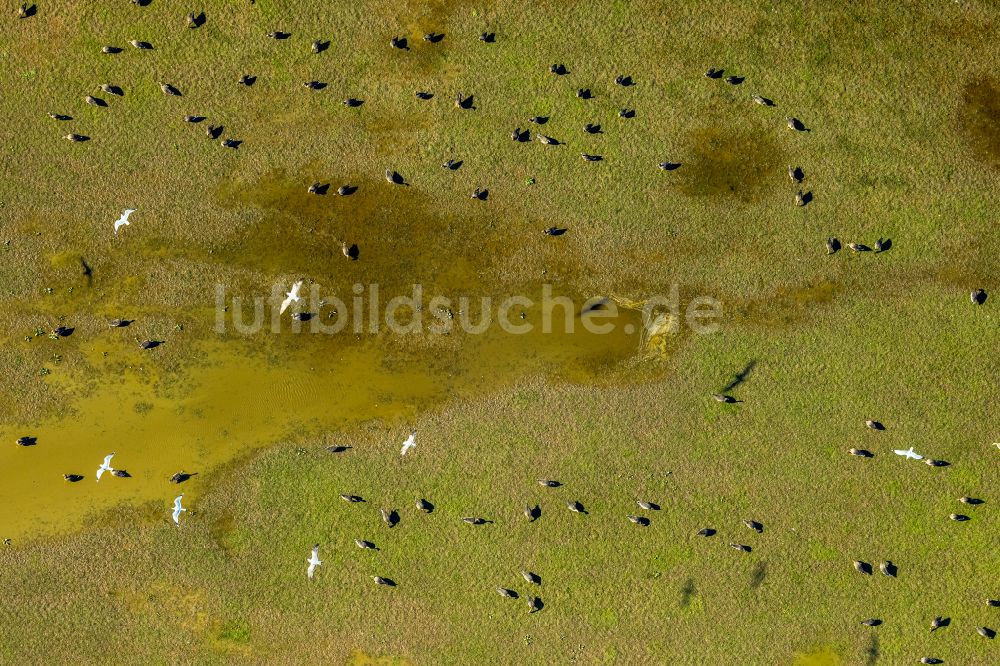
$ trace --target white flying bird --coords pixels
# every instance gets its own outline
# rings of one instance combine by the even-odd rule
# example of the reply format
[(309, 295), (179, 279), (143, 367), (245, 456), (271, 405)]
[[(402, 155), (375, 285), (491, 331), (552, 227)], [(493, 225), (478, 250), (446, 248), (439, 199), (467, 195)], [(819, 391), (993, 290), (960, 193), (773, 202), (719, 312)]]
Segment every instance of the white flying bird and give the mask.
[(307, 561), (309, 565), (307, 571), (307, 575), (310, 580), (314, 579), (314, 574), (316, 567), (322, 565), (322, 561), (318, 559), (319, 544), (315, 544), (312, 549), (311, 556)]
[(115, 453), (113, 453), (106, 456), (105, 457), (103, 462), (97, 470), (96, 475), (97, 482), (99, 481), (104, 472), (112, 472), (114, 471), (110, 464), (111, 461)]
[(131, 213), (135, 212), (135, 209), (125, 209), (123, 213), (119, 219), (114, 222), (114, 232), (117, 236), (118, 231), (121, 226), (125, 226), (130, 224), (128, 219)]
[(403, 444), (401, 451), (401, 455), (405, 455), (411, 448), (415, 447), (415, 439), (416, 431), (412, 431), (408, 438)]
[(907, 450), (893, 450), (898, 455), (903, 456), (910, 459), (919, 460), (924, 457), (914, 452), (913, 447), (911, 447)]
[(290, 291), (286, 293), (286, 299), (281, 304), (279, 314), (283, 313), (291, 303), (300, 301), (301, 299), (299, 292), (303, 283), (302, 281), (297, 281), (292, 287)]
[(181, 513), (188, 510), (182, 507), (181, 502), (183, 494), (175, 498), (174, 501), (172, 517), (174, 522), (179, 525), (179, 518)]

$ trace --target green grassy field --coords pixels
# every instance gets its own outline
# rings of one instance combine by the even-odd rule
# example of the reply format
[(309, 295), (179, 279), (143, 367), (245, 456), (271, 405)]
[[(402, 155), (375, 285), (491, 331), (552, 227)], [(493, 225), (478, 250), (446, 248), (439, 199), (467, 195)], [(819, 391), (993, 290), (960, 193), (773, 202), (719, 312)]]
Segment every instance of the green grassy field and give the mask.
[[(0, 661), (7, 663), (686, 664), (904, 664), (929, 655), (950, 664), (996, 664), (998, 646), (974, 629), (1000, 629), (996, 536), (998, 331), (995, 214), (1000, 163), (1000, 54), (994, 37), (1000, 12), (988, 1), (884, 4), (679, 2), (205, 2), (206, 25), (186, 29), (186, 6), (65, 0), (39, 2), (37, 16), (1, 20), (0, 104), (5, 113), (0, 212), (0, 536), (12, 541), (0, 550)], [(711, 295), (724, 307), (719, 333), (698, 336), (683, 326), (655, 356), (642, 353), (637, 336), (312, 335), (216, 333), (215, 286), (248, 298), (303, 277), (343, 296), (356, 284), (378, 283), (387, 298), (422, 283), (426, 294), (536, 295), (543, 282), (579, 300), (598, 295), (640, 302), (678, 286), (682, 302)], [(831, 235), (845, 243), (893, 239), (889, 252), (825, 254)], [(92, 482), (93, 469), (112, 449), (134, 477)], [(710, 399), (750, 363), (755, 365), (729, 405)], [(313, 181), (358, 186), (350, 197), (307, 195)], [(517, 126), (560, 139), (560, 147), (510, 141)], [(628, 522), (639, 498), (659, 503), (646, 529)], [(932, 468), (891, 454), (908, 447), (951, 466)], [(210, 123), (244, 144), (231, 151), (204, 136)], [(169, 520), (169, 503), (182, 490), (189, 510), (177, 528)], [(702, 76), (710, 66), (747, 78), (739, 86)], [(304, 562), (318, 541), (323, 565), (308, 582)], [(111, 225), (126, 206), (139, 210), (116, 238)], [(389, 530), (379, 518), (378, 507), (399, 509), (401, 523)], [(418, 449), (402, 458), (398, 446), (415, 427)], [(199, 473), (178, 488), (166, 481), (179, 468)], [(475, 111), (454, 108), (456, 92), (475, 95)], [(409, 188), (384, 182), (387, 167), (403, 173)], [(358, 262), (341, 256), (340, 242), (359, 244)], [(854, 559), (876, 564), (872, 578), (854, 572)], [(537, 522), (521, 517), (525, 502), (542, 506)], [(900, 567), (896, 579), (877, 573), (883, 559)], [(968, 302), (975, 287), (992, 294), (982, 307)], [(786, 176), (790, 163), (806, 172), (800, 187)], [(128, 329), (108, 330), (112, 317), (136, 319)], [(810, 132), (787, 130), (785, 117), (801, 118)], [(75, 328), (58, 341), (45, 335), (59, 324)], [(135, 340), (164, 340), (156, 350), (138, 351)], [(540, 587), (523, 582), (522, 568), (542, 575)], [(526, 597), (538, 595), (545, 608), (529, 615)], [(102, 82), (123, 87), (124, 98), (100, 92)], [(409, 51), (389, 48), (392, 36), (407, 36)], [(25, 433), (39, 436), (37, 447), (13, 445)], [(952, 622), (931, 634), (929, 621), (940, 614)], [(794, 205), (799, 187), (814, 197), (806, 207)], [(107, 99), (107, 109), (84, 104), (85, 94)], [(472, 514), (494, 522), (472, 527), (459, 519)], [(179, 87), (182, 97), (163, 96), (160, 81)], [(415, 510), (418, 496), (436, 505), (429, 515)], [(490, 189), (487, 202), (469, 199), (476, 186)], [(310, 53), (314, 39), (331, 40), (328, 51)], [(339, 493), (361, 494), (366, 503), (342, 503)], [(514, 588), (523, 598), (502, 599), (497, 586)], [(957, 503), (962, 494), (985, 499), (978, 507)], [(379, 551), (356, 549), (356, 538), (371, 539)], [(764, 523), (762, 535), (741, 525), (746, 518)], [(397, 587), (378, 587), (371, 575), (390, 577)]]

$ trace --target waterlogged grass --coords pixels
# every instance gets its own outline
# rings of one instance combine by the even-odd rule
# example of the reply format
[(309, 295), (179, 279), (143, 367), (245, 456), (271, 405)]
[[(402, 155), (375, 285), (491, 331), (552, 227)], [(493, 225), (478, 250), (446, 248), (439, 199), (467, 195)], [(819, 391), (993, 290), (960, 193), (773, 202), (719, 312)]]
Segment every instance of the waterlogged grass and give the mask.
[[(992, 664), (994, 647), (973, 628), (1000, 624), (985, 598), (996, 598), (995, 424), (998, 366), (992, 214), (996, 175), (994, 9), (979, 3), (873, 6), (690, 3), (368, 2), (332, 7), (306, 2), (206, 3), (206, 26), (186, 30), (183, 9), (155, 0), (148, 6), (43, 2), (32, 20), (5, 19), (3, 105), (18, 120), (0, 162), (0, 327), (0, 499), (6, 508), (0, 534), (14, 540), (0, 551), (0, 656), (11, 663), (606, 663), (896, 664), (936, 655), (947, 663)], [(684, 326), (644, 359), (637, 335), (421, 336), (215, 333), (215, 285), (247, 300), (302, 277), (341, 297), (356, 283), (380, 283), (387, 299), (421, 283), (429, 295), (534, 295), (546, 281), (560, 294), (640, 302), (679, 283), (680, 313), (695, 296), (714, 295), (725, 308), (720, 333), (699, 337)], [(879, 236), (893, 238), (889, 253), (824, 255), (827, 236), (871, 245)], [(228, 152), (181, 118), (200, 113), (245, 144)], [(134, 478), (91, 480), (101, 456), (113, 450)], [(813, 202), (797, 209), (787, 164), (802, 166)], [(857, 575), (854, 560), (895, 562), (899, 578)], [(102, 110), (82, 103), (103, 82), (126, 91)], [(647, 529), (626, 521), (638, 498), (660, 503)], [(515, 126), (557, 137), (562, 147), (509, 141)], [(349, 197), (307, 195), (313, 181), (360, 188)], [(908, 447), (952, 465), (933, 469), (890, 453)], [(749, 367), (733, 405), (709, 399)], [(179, 528), (168, 521), (169, 502), (181, 491), (189, 508)], [(747, 78), (739, 87), (701, 76), (710, 65)], [(310, 584), (305, 559), (317, 541), (324, 564)], [(117, 239), (110, 227), (125, 206), (139, 209)], [(379, 519), (378, 508), (398, 509), (402, 522), (390, 530)], [(415, 426), (419, 446), (401, 459), (399, 443)], [(475, 95), (475, 112), (452, 107), (457, 91)], [(930, 635), (926, 624), (935, 615), (951, 616), (953, 625)], [(394, 189), (381, 177), (396, 168), (412, 185)], [(166, 480), (179, 469), (199, 473), (178, 488)], [(982, 308), (967, 301), (977, 286), (992, 294)], [(72, 336), (53, 341), (46, 334), (58, 325), (75, 327)], [(525, 502), (543, 508), (534, 524), (520, 515)], [(783, 124), (791, 114), (812, 130), (793, 134)], [(340, 243), (358, 243), (359, 261), (343, 258)], [(407, 36), (410, 52), (389, 49), (392, 35)], [(174, 83), (185, 95), (163, 97), (158, 81)], [(93, 137), (81, 145), (61, 139), (69, 130)], [(135, 347), (144, 338), (165, 341), (147, 354)], [(39, 436), (37, 447), (12, 445), (24, 433)], [(524, 583), (522, 568), (542, 575), (541, 587)], [(752, 104), (752, 93), (775, 99), (776, 109)], [(107, 329), (113, 317), (136, 319), (127, 329)], [(760, 536), (740, 524), (750, 517), (766, 525)], [(486, 203), (468, 198), (476, 186), (491, 189)], [(332, 46), (317, 56), (307, 46), (321, 37)], [(962, 494), (986, 499), (978, 508), (957, 503)], [(429, 515), (414, 509), (419, 496), (436, 505)], [(153, 51), (132, 50), (129, 39), (150, 40)], [(235, 83), (244, 72), (259, 77), (252, 89)], [(330, 84), (316, 93), (300, 86), (313, 78)], [(522, 599), (503, 599), (496, 586), (516, 588)], [(846, 455), (849, 447), (872, 450), (871, 460)], [(863, 427), (869, 417), (888, 425), (879, 434)], [(547, 73), (552, 62), (566, 63), (566, 78)], [(470, 514), (494, 521), (478, 527), (460, 521)], [(446, 34), (436, 46), (420, 39), (431, 30)], [(492, 46), (475, 39), (482, 30), (497, 31)], [(617, 74), (632, 75), (635, 87), (614, 86)], [(536, 485), (542, 476), (565, 483), (555, 490)], [(541, 235), (550, 225), (569, 229), (561, 238)], [(114, 57), (99, 53), (105, 43), (127, 49)], [(376, 587), (371, 575), (390, 577), (397, 587)], [(339, 493), (361, 494), (365, 503), (342, 503)], [(464, 160), (454, 173), (439, 166), (446, 158)], [(69, 113), (75, 120), (57, 124), (46, 112)], [(583, 163), (580, 152), (604, 155), (603, 163)], [(372, 540), (378, 551), (356, 549), (356, 538)], [(673, 173), (655, 169), (664, 160), (682, 163)], [(546, 605), (529, 615), (528, 594)]]

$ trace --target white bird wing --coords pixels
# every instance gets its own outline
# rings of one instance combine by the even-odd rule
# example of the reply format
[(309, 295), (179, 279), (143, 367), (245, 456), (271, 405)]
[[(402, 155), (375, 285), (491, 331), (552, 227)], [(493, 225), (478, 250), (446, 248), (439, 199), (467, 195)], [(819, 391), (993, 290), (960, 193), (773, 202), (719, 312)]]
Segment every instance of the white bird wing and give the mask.
[(410, 435), (408, 439), (404, 442), (401, 451), (401, 455), (405, 455), (410, 448), (415, 447), (415, 436), (416, 432), (414, 430)]
[(103, 466), (109, 469), (110, 469), (110, 463), (115, 454), (114, 453), (106, 456), (105, 457), (103, 462)]
[(279, 314), (282, 314), (292, 302), (298, 302), (300, 299), (299, 292), (302, 285), (302, 281), (294, 283), (291, 289), (286, 295), (286, 299), (281, 304)]
[(179, 525), (179, 518), (181, 513), (183, 509), (176, 507), (175, 507), (173, 511), (172, 516), (174, 522)]

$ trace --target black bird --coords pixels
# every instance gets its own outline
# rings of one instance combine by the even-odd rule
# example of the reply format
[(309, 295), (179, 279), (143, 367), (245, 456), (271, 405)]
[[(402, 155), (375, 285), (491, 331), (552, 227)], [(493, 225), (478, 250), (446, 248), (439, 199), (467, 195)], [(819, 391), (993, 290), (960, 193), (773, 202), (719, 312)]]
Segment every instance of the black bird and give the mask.
[(553, 236), (560, 236), (566, 233), (567, 229), (563, 228), (555, 227), (550, 227), (542, 231), (544, 235)]
[(748, 553), (752, 551), (752, 547), (748, 545), (735, 543), (729, 543), (732, 548), (741, 552)]
[(383, 586), (395, 587), (396, 583), (391, 579), (373, 575), (372, 578), (378, 585)]
[(495, 33), (487, 32), (482, 32), (479, 37), (479, 40), (488, 43), (495, 43)]
[(774, 101), (768, 98), (758, 95), (754, 95), (751, 99), (757, 104), (764, 106), (775, 106)]
[(222, 133), (225, 127), (221, 125), (217, 126), (209, 125), (206, 130), (207, 136), (211, 139), (217, 139)]
[(182, 483), (190, 479), (195, 473), (188, 473), (183, 470), (172, 475), (169, 480), (171, 483), (178, 484)]
[(315, 54), (321, 53), (329, 48), (331, 42), (321, 40), (317, 40), (312, 43), (311, 48), (311, 52)]
[(880, 431), (885, 430), (885, 426), (881, 422), (873, 420), (866, 420), (865, 424), (868, 428), (873, 430)]
[(564, 75), (569, 73), (564, 64), (552, 64), (549, 69), (550, 73), (558, 75)]
[(763, 533), (764, 526), (760, 522), (753, 520), (744, 520), (743, 522), (745, 526), (759, 533)]
[(567, 507), (570, 511), (578, 513), (587, 514), (587, 512), (584, 507), (580, 502), (576, 501), (567, 501), (566, 503)]
[(976, 506), (974, 505), (979, 505), (984, 503), (984, 501), (980, 499), (967, 496), (963, 496), (958, 499), (958, 501), (964, 504), (971, 505)]
[(732, 85), (738, 85), (742, 83), (745, 79), (745, 77), (733, 76), (729, 76), (724, 80), (728, 83)]
[(522, 131), (520, 127), (516, 127), (511, 133), (511, 139), (516, 142), (526, 142), (530, 140), (530, 132), (527, 130)]
[(89, 141), (90, 137), (89, 136), (71, 133), (63, 137), (72, 142), (82, 142)]
[(327, 83), (314, 80), (304, 82), (303, 86), (311, 90), (321, 90), (327, 87)]
[(800, 167), (796, 166), (788, 165), (788, 173), (789, 177), (793, 182), (797, 183), (801, 183), (804, 178), (804, 173)]
[(642, 516), (626, 515), (627, 519), (631, 522), (638, 525), (646, 527), (650, 525), (650, 520), (647, 518)]
[(582, 88), (577, 90), (576, 97), (583, 99), (592, 99), (593, 96), (589, 88), (586, 89)]
[(981, 626), (976, 628), (976, 630), (979, 635), (990, 640), (994, 639), (996, 635), (996, 631), (990, 628)]
[(357, 503), (364, 502), (364, 499), (360, 496), (342, 493), (339, 496), (341, 499), (349, 503)]
[(594, 155), (583, 153), (582, 152), (581, 156), (584, 161), (595, 162), (602, 161), (603, 157), (598, 155)]
[(162, 341), (152, 340), (145, 340), (139, 343), (140, 349), (144, 350), (148, 350), (153, 349), (163, 344)]
[(61, 114), (49, 113), (48, 116), (53, 119), (59, 121), (68, 121), (73, 119), (72, 116)]
[(477, 187), (471, 196), (471, 198), (483, 201), (487, 200), (489, 193), (489, 189), (482, 189)]
[(805, 131), (809, 131), (805, 126), (799, 119), (792, 117), (787, 117), (786, 121), (788, 128), (792, 130), (801, 132)]
[(704, 537), (710, 537), (716, 535), (716, 530), (712, 528), (707, 527), (703, 528), (696, 533), (696, 535)]
[(184, 122), (195, 123), (199, 123), (205, 120), (207, 118), (203, 116), (186, 115), (184, 118)]
[(337, 190), (337, 194), (340, 196), (348, 196), (356, 192), (358, 188), (356, 186), (346, 185), (341, 185)]
[(111, 470), (111, 474), (116, 477), (121, 478), (131, 478), (130, 474), (127, 470), (119, 469)]
[(589, 134), (597, 134), (602, 133), (601, 125), (599, 124), (587, 123), (584, 127), (585, 132)]
[(101, 52), (105, 54), (117, 54), (122, 53), (123, 49), (119, 47), (110, 45), (102, 46)]
[(964, 522), (970, 520), (969, 516), (962, 514), (957, 514), (953, 513), (948, 517), (953, 521), (960, 522)]
[(539, 585), (541, 585), (542, 580), (540, 576), (532, 572), (525, 570), (521, 572), (522, 577), (529, 583)]
[(243, 74), (240, 78), (238, 82), (242, 85), (248, 87), (252, 86), (256, 81), (258, 77), (247, 74)]
[(831, 237), (826, 241), (827, 254), (830, 255), (834, 254), (842, 248), (840, 242), (837, 238)]
[(330, 185), (328, 184), (323, 184), (319, 182), (315, 182), (307, 188), (308, 193), (320, 195), (324, 195), (328, 192)]
[(852, 455), (860, 457), (869, 458), (874, 457), (874, 455), (871, 451), (864, 449), (851, 448), (847, 451)]
[(882, 620), (874, 618), (866, 619), (861, 622), (862, 625), (870, 627), (874, 627), (878, 626), (882, 624)]
[(538, 116), (534, 116), (528, 119), (530, 123), (537, 124), (545, 124), (549, 119), (549, 117)]
[(182, 96), (182, 92), (174, 86), (170, 84), (161, 82), (160, 85), (161, 90), (165, 95), (172, 96)]
[(360, 539), (355, 539), (355, 543), (359, 548), (363, 549), (378, 550), (374, 543), (366, 540)]
[(683, 164), (668, 161), (668, 162), (659, 163), (658, 166), (661, 169), (667, 171), (672, 171), (678, 169)]
[(458, 160), (449, 159), (442, 163), (442, 168), (454, 171), (460, 168), (464, 161)]
[(348, 99), (343, 100), (342, 104), (350, 108), (356, 108), (362, 106), (364, 103), (364, 101), (356, 98), (346, 98)]
[(26, 447), (35, 445), (37, 442), (37, 438), (30, 436), (21, 436), (15, 441), (18, 446)]
[(23, 19), (28, 18), (34, 16), (37, 12), (37, 8), (35, 4), (28, 5), (24, 3), (19, 6), (18, 12), (18, 18)]
[(1000, 600), (996, 599), (987, 599), (986, 601), (986, 605), (990, 607), (1000, 607)]
[(474, 95), (470, 95), (467, 97), (463, 97), (462, 93), (458, 92), (455, 99), (454, 103), (457, 108), (469, 110), (470, 109), (475, 110), (474, 101)]
[(135, 320), (130, 320), (117, 318), (113, 319), (109, 322), (109, 327), (114, 328), (121, 328), (128, 327)]
[(99, 88), (103, 91), (109, 94), (121, 97), (124, 96), (124, 92), (121, 87), (110, 84), (100, 84)]
[(932, 621), (930, 631), (932, 632), (940, 628), (948, 625), (949, 621), (945, 618), (941, 616), (936, 616)]
[(433, 94), (429, 92), (417, 91), (415, 94), (416, 97), (421, 100), (430, 100), (433, 96)]
[(108, 106), (107, 102), (103, 99), (88, 95), (84, 99), (86, 103), (95, 106), (104, 108)]
[(206, 16), (204, 12), (196, 13), (192, 11), (188, 13), (186, 20), (188, 29), (196, 29), (202, 26), (206, 20)]
[(508, 598), (512, 598), (516, 599), (519, 595), (514, 591), (506, 588), (498, 587), (497, 591), (500, 595)]
[(434, 508), (432, 504), (424, 498), (419, 498), (415, 501), (415, 505), (417, 509), (426, 513), (431, 513)]
[(541, 599), (538, 597), (531, 597), (528, 602), (531, 613), (541, 610), (543, 605)]
[(883, 575), (890, 577), (896, 577), (898, 570), (897, 566), (891, 561), (886, 560), (880, 564), (880, 570)]
[(618, 75), (615, 79), (615, 84), (626, 87), (634, 84), (633, 80), (631, 76), (625, 75)]
[(853, 565), (857, 572), (866, 575), (872, 575), (872, 568), (870, 564), (866, 562), (862, 561), (854, 561)]
[(637, 504), (641, 509), (655, 511), (660, 510), (660, 506), (655, 503), (647, 501), (637, 500)]
[(409, 50), (407, 39), (404, 37), (393, 37), (390, 41), (391, 46), (394, 48), (404, 50)]
[(388, 510), (384, 508), (380, 508), (380, 514), (384, 522), (391, 528), (398, 524), (400, 518), (398, 512), (395, 510)]
[(152, 50), (153, 46), (150, 42), (138, 40), (132, 40), (128, 43), (135, 48), (141, 50)]
[(721, 78), (724, 72), (724, 69), (709, 68), (705, 74), (706, 78), (715, 79)]
[(634, 118), (636, 113), (634, 109), (623, 108), (618, 112), (619, 117), (627, 119)]
[(536, 134), (537, 138), (542, 144), (555, 146), (556, 145), (560, 145), (560, 143), (557, 139), (541, 134)]
[(923, 657), (919, 660), (921, 664), (939, 664), (943, 663), (942, 659), (931, 657)]
[(543, 479), (538, 479), (538, 484), (544, 487), (548, 487), (553, 488), (558, 487), (562, 485), (559, 481)]
[(238, 149), (243, 142), (244, 141), (228, 138), (221, 141), (221, 146), (233, 149)]
[(397, 172), (390, 169), (386, 169), (385, 176), (388, 183), (399, 185), (406, 185), (404, 178)]
[(533, 507), (529, 506), (530, 505), (525, 505), (523, 513), (529, 522), (532, 522), (538, 518), (541, 514), (540, 508), (537, 504)]
[(987, 294), (984, 290), (980, 288), (973, 291), (970, 295), (970, 299), (972, 303), (977, 305), (981, 305), (985, 302), (987, 298)]
[(351, 446), (347, 445), (334, 445), (326, 448), (326, 450), (332, 453), (342, 453), (352, 448)]
[(83, 475), (75, 474), (64, 474), (63, 476), (64, 480), (71, 483), (75, 483), (80, 481), (84, 478)]
[(431, 32), (423, 36), (424, 41), (431, 43), (437, 43), (444, 39), (444, 34)]
[(712, 394), (713, 399), (721, 403), (734, 403), (738, 401), (733, 397), (728, 395), (718, 394)]
[(283, 40), (288, 39), (291, 35), (291, 33), (280, 31), (275, 31), (271, 32), (268, 32), (267, 35), (269, 37), (276, 40)]

